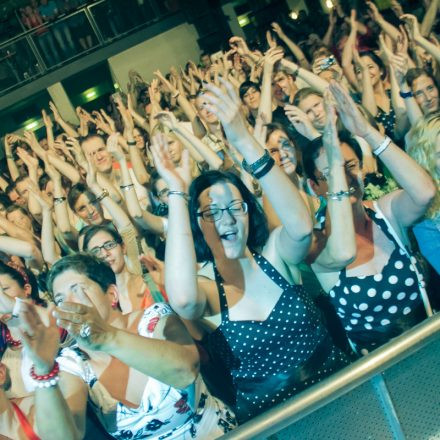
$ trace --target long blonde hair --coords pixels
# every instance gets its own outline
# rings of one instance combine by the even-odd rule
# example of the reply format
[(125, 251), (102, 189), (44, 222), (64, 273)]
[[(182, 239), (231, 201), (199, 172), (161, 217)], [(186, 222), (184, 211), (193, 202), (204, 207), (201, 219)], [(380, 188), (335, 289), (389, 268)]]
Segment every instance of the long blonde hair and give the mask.
[(407, 136), (406, 143), (406, 151), (416, 162), (428, 172), (435, 182), (437, 189), (436, 195), (425, 216), (429, 218), (434, 218), (440, 211), (440, 171), (436, 165), (436, 150), (437, 144), (440, 140), (440, 111), (432, 114), (427, 115), (419, 120), (411, 129)]

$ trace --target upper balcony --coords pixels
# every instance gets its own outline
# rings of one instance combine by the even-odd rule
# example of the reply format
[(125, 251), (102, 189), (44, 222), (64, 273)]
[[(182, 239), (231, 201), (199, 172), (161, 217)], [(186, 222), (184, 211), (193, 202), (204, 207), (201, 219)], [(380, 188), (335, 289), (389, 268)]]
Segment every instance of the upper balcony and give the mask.
[[(182, 16), (179, 17), (179, 1), (160, 2), (155, 0), (144, 0), (141, 5), (135, 0), (99, 0), (86, 6), (82, 1), (82, 6), (59, 15), (55, 21), (38, 24), (38, 20), (29, 6), (20, 16), (16, 12), (16, 20), (22, 28), (22, 32), (7, 41), (0, 44), (0, 98), (45, 76), (47, 84), (54, 81), (54, 73), (81, 60), (84, 67), (84, 58), (94, 53), (93, 62), (99, 61), (146, 38), (145, 31), (149, 31), (148, 37), (174, 26), (183, 20)], [(122, 46), (113, 44), (131, 36), (133, 41)], [(99, 51), (105, 48), (109, 49), (102, 52), (100, 57), (95, 56)], [(143, 31), (143, 35), (135, 36)], [(60, 79), (58, 74), (56, 80)]]

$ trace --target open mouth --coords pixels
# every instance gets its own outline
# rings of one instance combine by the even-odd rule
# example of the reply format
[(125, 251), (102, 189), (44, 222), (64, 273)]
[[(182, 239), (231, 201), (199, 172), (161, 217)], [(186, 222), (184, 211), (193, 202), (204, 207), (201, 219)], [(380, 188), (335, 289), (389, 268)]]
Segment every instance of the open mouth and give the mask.
[(237, 240), (238, 235), (236, 232), (232, 232), (232, 231), (220, 235), (220, 238), (225, 241), (229, 242), (233, 242)]

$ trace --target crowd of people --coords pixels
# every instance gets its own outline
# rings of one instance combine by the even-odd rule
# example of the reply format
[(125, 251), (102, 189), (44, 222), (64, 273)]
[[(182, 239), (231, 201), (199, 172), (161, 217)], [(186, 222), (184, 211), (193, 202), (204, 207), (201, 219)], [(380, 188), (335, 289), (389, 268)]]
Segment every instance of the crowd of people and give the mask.
[(132, 70), (128, 90), (111, 96), (108, 108), (89, 112), (78, 106), (78, 127), (66, 122), (52, 101), (42, 113), (46, 135), (39, 138), (31, 131), (5, 135), (4, 144), (8, 173), (0, 178), (0, 435), (10, 439), (78, 439), (98, 434), (119, 439), (214, 439), (323, 379), (428, 318), (439, 308), (438, 277), (440, 270), (440, 123), (438, 78), (440, 49), (433, 31), (439, 0), (430, 1), (418, 19), (393, 0), (398, 27), (383, 17), (373, 2), (367, 2), (368, 9), (346, 11), (337, 3), (324, 37), (313, 36), (302, 49), (277, 22), (268, 29), (266, 50), (251, 50), (243, 37), (231, 37), (228, 50), (214, 56), (207, 54), (165, 74), (156, 70), (150, 84)]

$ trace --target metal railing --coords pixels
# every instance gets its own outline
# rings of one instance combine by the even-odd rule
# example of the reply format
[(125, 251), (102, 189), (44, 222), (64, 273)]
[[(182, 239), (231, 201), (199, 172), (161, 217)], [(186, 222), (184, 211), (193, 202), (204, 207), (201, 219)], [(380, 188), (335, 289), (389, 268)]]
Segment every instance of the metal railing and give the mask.
[(166, 17), (170, 12), (153, 0), (146, 0), (140, 5), (135, 1), (100, 0), (86, 6), (82, 7), (71, 13), (61, 16), (54, 22), (46, 23), (28, 30), (23, 26), (23, 32), (0, 44), (0, 94), (4, 94), (73, 60), (85, 54), (109, 44), (139, 29)]
[[(274, 434), (295, 423), (353, 390), (385, 370), (407, 358), (434, 340), (440, 337), (440, 312), (421, 323), (363, 358), (358, 360), (340, 371), (298, 395), (256, 417), (248, 422), (238, 427), (230, 433), (221, 438), (227, 440), (237, 440), (262, 439)], [(437, 352), (439, 361), (436, 368), (440, 368), (440, 353)], [(299, 432), (297, 438), (302, 438)]]

